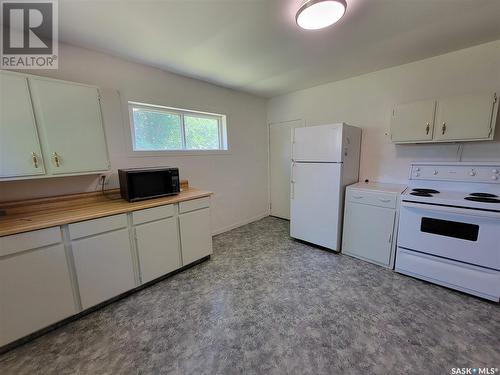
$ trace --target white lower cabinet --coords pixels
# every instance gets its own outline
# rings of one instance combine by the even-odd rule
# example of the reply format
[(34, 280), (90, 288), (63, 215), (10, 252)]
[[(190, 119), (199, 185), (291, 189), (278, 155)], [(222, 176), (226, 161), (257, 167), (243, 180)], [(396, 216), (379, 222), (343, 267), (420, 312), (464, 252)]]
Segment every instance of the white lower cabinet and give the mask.
[(393, 209), (355, 203), (349, 204), (345, 217), (344, 243), (343, 247), (344, 253), (355, 255), (364, 259), (371, 260), (381, 265), (388, 266), (390, 262), (395, 213)]
[(212, 239), (210, 225), (210, 212), (209, 208), (204, 208), (199, 210), (182, 214), (179, 215), (182, 255), (183, 265), (187, 265), (208, 255), (212, 254)]
[[(60, 229), (57, 227), (30, 233), (26, 233), (0, 238), (1, 249), (0, 255), (8, 253), (11, 255), (0, 258), (0, 346), (1, 346), (41, 329), (76, 313), (69, 271), (64, 247), (61, 242)], [(58, 231), (58, 243), (43, 247), (36, 248), (40, 245), (44, 245)], [(10, 246), (14, 246), (21, 253), (14, 253)], [(25, 245), (30, 242), (30, 247)]]
[(0, 347), (53, 324), (77, 313), (135, 288), (139, 282), (146, 283), (211, 254), (212, 248), (210, 221), (209, 197), (89, 220), (57, 227), (0, 237)]
[(398, 196), (405, 188), (398, 185), (368, 184), (355, 184), (347, 188), (346, 195), (342, 250), (343, 253), (380, 265), (391, 268), (393, 267), (394, 260)]
[[(132, 258), (132, 253), (128, 227), (113, 230), (116, 226), (127, 225), (126, 215), (118, 215), (69, 225), (69, 232), (89, 236), (71, 241), (74, 262), (82, 308), (86, 309), (136, 287), (135, 282)], [(105, 233), (95, 234), (88, 232), (95, 228), (97, 223), (100, 227), (111, 231)]]
[(176, 218), (173, 217), (139, 225), (135, 227), (135, 236), (138, 255), (141, 280), (143, 284), (175, 270), (181, 267), (181, 257), (179, 243), (178, 228)]

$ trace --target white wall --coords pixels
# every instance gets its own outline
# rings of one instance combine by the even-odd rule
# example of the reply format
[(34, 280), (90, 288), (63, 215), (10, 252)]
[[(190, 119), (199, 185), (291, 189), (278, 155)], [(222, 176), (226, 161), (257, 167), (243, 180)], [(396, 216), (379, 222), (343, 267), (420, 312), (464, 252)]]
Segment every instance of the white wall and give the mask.
[[(389, 182), (407, 182), (409, 162), (416, 160), (458, 160), (458, 144), (424, 145), (393, 145), (385, 134), (389, 132), (391, 112), (394, 104), (409, 102), (421, 99), (442, 97), (490, 90), (500, 94), (500, 40), (428, 59), (388, 69), (291, 93), (271, 99), (268, 103), (268, 122), (271, 123), (303, 118), (307, 126), (343, 121), (363, 128), (360, 179)], [(496, 142), (465, 143), (461, 160), (500, 160), (500, 125), (497, 124)]]
[[(60, 48), (59, 70), (49, 71), (33, 71), (29, 73), (96, 85), (102, 88), (103, 114), (113, 172), (110, 187), (117, 187), (116, 169), (126, 167), (157, 166), (176, 166), (180, 168), (181, 179), (188, 179), (191, 186), (213, 191), (212, 230), (218, 232), (268, 214), (266, 103), (264, 99), (141, 65), (129, 62), (103, 54), (63, 44)], [(127, 143), (129, 139), (129, 122), (126, 106), (127, 100), (226, 114), (228, 124), (229, 154), (167, 157), (131, 157), (127, 150)], [(80, 176), (0, 183), (0, 201), (64, 194), (96, 190), (98, 183), (96, 176)]]

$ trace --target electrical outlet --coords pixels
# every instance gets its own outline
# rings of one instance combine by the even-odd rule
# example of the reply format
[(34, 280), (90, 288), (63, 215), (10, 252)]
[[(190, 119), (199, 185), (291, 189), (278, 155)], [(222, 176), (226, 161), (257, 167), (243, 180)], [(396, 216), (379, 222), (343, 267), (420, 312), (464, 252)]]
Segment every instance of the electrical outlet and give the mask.
[(111, 174), (100, 174), (99, 177), (99, 182), (101, 185), (104, 178), (104, 186), (105, 186), (109, 185), (110, 181), (110, 178)]

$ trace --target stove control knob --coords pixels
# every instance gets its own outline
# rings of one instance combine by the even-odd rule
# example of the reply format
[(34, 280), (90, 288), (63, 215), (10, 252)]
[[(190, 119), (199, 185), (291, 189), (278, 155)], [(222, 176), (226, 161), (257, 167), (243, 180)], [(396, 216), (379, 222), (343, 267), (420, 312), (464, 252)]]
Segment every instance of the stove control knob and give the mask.
[(433, 174), (436, 175), (438, 174), (438, 171), (436, 170), (434, 170)]
[(473, 170), (472, 169), (469, 173), (470, 176), (475, 176), (476, 174), (477, 173)]
[(415, 168), (415, 171), (418, 172), (420, 171), (420, 168), (416, 167), (418, 168)]
[(493, 169), (492, 172), (494, 174), (499, 174), (499, 171), (497, 169)]
[(492, 180), (498, 180), (498, 176), (497, 175), (493, 175), (492, 178)]

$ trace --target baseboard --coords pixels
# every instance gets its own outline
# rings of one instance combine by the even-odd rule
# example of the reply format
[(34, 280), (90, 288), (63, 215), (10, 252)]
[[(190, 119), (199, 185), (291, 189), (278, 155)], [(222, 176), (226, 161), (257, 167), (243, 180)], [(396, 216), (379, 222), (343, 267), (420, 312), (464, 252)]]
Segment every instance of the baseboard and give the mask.
[(260, 214), (249, 219), (221, 228), (218, 229), (212, 232), (212, 235), (217, 235), (231, 230), (242, 226), (259, 220), (270, 215), (268, 211), (265, 212)]

